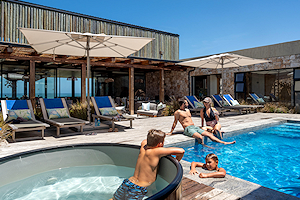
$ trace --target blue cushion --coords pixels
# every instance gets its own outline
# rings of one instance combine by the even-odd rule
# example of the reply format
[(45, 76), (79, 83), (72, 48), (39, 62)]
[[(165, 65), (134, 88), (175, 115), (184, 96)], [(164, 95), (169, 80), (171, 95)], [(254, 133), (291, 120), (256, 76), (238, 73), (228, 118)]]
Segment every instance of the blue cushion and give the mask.
[(102, 108), (112, 107), (110, 100), (108, 97), (109, 96), (101, 96), (99, 97), (94, 97), (97, 105), (99, 109)]
[(19, 110), (28, 109), (27, 101), (25, 100), (6, 100), (7, 108), (9, 110)]
[(60, 98), (57, 98), (53, 99), (44, 99), (44, 101), (46, 109), (62, 108), (64, 108), (62, 101)]
[(235, 99), (232, 99), (230, 95), (226, 94), (222, 96), (229, 102), (232, 102), (230, 101)]
[(193, 96), (186, 96), (191, 103), (192, 103), (194, 107), (196, 107), (194, 103), (194, 101), (198, 101), (197, 102), (199, 101)]

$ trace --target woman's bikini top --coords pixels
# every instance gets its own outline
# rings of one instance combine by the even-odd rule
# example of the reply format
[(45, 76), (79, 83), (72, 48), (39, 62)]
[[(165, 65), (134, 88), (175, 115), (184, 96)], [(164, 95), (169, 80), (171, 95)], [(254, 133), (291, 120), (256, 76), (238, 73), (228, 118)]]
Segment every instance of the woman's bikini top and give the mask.
[(211, 121), (216, 120), (215, 115), (211, 107), (210, 110), (210, 116), (208, 116), (206, 112), (206, 108), (205, 106), (203, 111), (204, 113), (204, 117), (206, 122), (209, 121)]

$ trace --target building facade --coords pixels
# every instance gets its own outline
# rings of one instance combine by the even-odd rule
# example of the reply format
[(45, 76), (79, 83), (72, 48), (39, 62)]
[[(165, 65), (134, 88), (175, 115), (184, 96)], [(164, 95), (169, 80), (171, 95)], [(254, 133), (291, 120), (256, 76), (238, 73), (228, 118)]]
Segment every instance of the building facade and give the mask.
[[(199, 68), (189, 69), (185, 72), (175, 72), (170, 76), (168, 90), (165, 91), (166, 95), (175, 95), (177, 98), (185, 95), (194, 95), (200, 99), (204, 98), (204, 97), (220, 93), (222, 86), (222, 77), (223, 79), (223, 93), (226, 94), (228, 93), (237, 99), (249, 100), (249, 93), (255, 93), (262, 97), (264, 97), (268, 100), (278, 101), (290, 104), (299, 108), (300, 102), (300, 49), (300, 40), (283, 43), (259, 47), (229, 52), (226, 53), (232, 53), (253, 58), (269, 60), (271, 62), (248, 66), (244, 66), (232, 68), (224, 68), (223, 78), (221, 68), (215, 69)], [(202, 58), (202, 57), (184, 59), (184, 61), (193, 59)], [(153, 80), (157, 78), (156, 74), (151, 75)], [(275, 99), (270, 96), (275, 95)], [(175, 87), (175, 89), (169, 89)], [(166, 85), (168, 84), (166, 80)]]
[[(67, 97), (75, 99), (78, 98), (84, 98), (86, 94), (86, 61), (82, 58), (71, 58), (67, 56), (57, 56), (54, 60), (50, 56), (37, 54), (28, 44), (24, 36), (17, 28), (20, 27), (60, 31), (73, 32), (88, 32), (96, 34), (100, 34), (142, 37), (150, 37), (156, 39), (128, 58), (102, 58), (100, 54), (98, 58), (92, 58), (91, 63), (90, 96), (109, 95), (115, 97), (128, 97), (129, 93), (134, 93), (138, 90), (147, 91), (147, 87), (152, 87), (152, 83), (147, 78), (152, 73), (164, 74), (164, 71), (177, 70), (183, 70), (175, 67), (175, 64), (179, 57), (179, 35), (139, 26), (86, 15), (16, 0), (1, 0), (0, 9), (0, 68), (1, 72), (0, 87), (0, 98), (16, 99), (41, 97), (46, 98)], [(162, 78), (159, 78), (159, 86), (153, 96), (163, 95)]]

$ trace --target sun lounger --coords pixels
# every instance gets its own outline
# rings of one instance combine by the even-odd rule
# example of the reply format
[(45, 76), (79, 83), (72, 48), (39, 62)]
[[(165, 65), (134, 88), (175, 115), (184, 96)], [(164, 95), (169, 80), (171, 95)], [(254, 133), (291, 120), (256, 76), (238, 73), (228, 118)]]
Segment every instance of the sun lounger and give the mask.
[(255, 93), (249, 93), (249, 95), (256, 104), (265, 104), (266, 103), (263, 98), (261, 98)]
[(30, 100), (1, 100), (2, 113), (4, 122), (5, 121), (11, 121), (16, 123), (8, 123), (8, 126), (11, 128), (12, 132), (12, 140), (16, 142), (15, 133), (18, 132), (29, 131), (40, 130), (41, 132), (41, 138), (45, 137), (44, 136), (44, 131), (46, 128), (51, 126), (49, 125), (36, 120), (33, 112), (33, 108)]
[(52, 125), (57, 127), (57, 136), (61, 135), (60, 134), (60, 130), (61, 128), (74, 127), (80, 127), (80, 131), (83, 132), (83, 127), (84, 125), (89, 123), (90, 122), (86, 121), (76, 118), (70, 116), (67, 104), (64, 98), (46, 99), (40, 98), (39, 100), (40, 102), (44, 121)]
[[(240, 114), (242, 114), (242, 111), (245, 111), (245, 108), (240, 106), (234, 106), (230, 104), (224, 99), (219, 95), (211, 95), (211, 96), (214, 101), (218, 106), (218, 107), (216, 106), (217, 109), (219, 106), (221, 110), (221, 116), (224, 112), (232, 110), (236, 110), (239, 111)], [(247, 109), (246, 111), (248, 111)]]
[(260, 105), (240, 105), (238, 101), (232, 98), (233, 97), (229, 94), (224, 94), (223, 97), (226, 102), (232, 106), (238, 106), (250, 112), (251, 108), (252, 110), (253, 108), (254, 112), (257, 112), (257, 108), (260, 108), (264, 106)]
[(99, 96), (97, 97), (91, 97), (91, 100), (93, 104), (95, 110), (95, 114), (92, 114), (92, 115), (94, 122), (96, 118), (98, 118), (104, 120), (111, 121), (112, 125), (112, 129), (114, 132), (115, 128), (115, 122), (120, 121), (130, 121), (130, 128), (132, 128), (132, 120), (136, 119), (135, 118), (134, 116), (128, 115), (123, 114), (121, 115), (116, 112), (115, 105), (113, 99), (109, 96)]
[(191, 112), (195, 112), (196, 114), (198, 113), (200, 114), (201, 109), (204, 108), (204, 107), (203, 103), (198, 100), (195, 96), (184, 96), (184, 97), (187, 101), (189, 104), (189, 108)]
[(273, 94), (271, 93), (269, 94), (270, 96), (271, 101), (278, 102), (278, 98)]

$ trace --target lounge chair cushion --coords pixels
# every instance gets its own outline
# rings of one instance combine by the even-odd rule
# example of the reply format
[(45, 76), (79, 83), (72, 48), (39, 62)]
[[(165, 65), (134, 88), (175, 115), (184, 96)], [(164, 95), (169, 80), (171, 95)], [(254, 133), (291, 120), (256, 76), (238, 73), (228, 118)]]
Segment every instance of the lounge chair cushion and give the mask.
[(223, 100), (224, 101), (220, 100), (219, 99), (219, 104), (223, 106), (230, 106), (227, 101)]
[(118, 114), (117, 110), (113, 107), (107, 107), (105, 108), (99, 108), (99, 112), (100, 110), (101, 115), (107, 116), (108, 115), (112, 115), (113, 116), (118, 115)]
[(30, 110), (28, 109), (20, 109), (18, 110), (9, 110), (8, 112), (8, 116), (7, 121), (13, 120), (14, 119), (18, 119), (16, 118), (20, 117), (26, 120), (30, 120), (32, 119)]
[(256, 100), (260, 103), (265, 103), (264, 99), (260, 98), (259, 98)]
[(230, 106), (230, 104), (226, 101), (224, 99), (223, 104), (223, 106)]
[(149, 111), (150, 109), (150, 102), (146, 103), (142, 103), (142, 110)]
[(200, 102), (194, 101), (194, 104), (195, 108), (204, 108), (204, 106), (202, 102)]
[(236, 106), (240, 105), (238, 101), (236, 100), (230, 100), (230, 101), (232, 105), (232, 106)]
[(163, 104), (161, 101), (157, 106), (157, 110), (158, 110), (162, 109), (166, 107), (166, 104)]
[(66, 108), (56, 108), (54, 109), (47, 109), (47, 111), (49, 119), (65, 118), (69, 118), (70, 117), (68, 113)]

